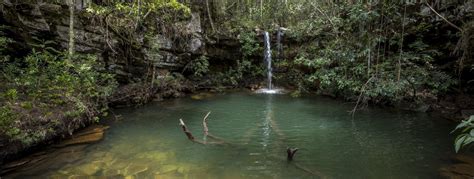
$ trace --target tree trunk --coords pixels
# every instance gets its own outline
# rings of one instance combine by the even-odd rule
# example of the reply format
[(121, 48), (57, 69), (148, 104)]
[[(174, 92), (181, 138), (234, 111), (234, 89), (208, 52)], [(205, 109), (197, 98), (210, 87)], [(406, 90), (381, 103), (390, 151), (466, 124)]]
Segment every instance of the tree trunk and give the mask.
[(137, 11), (137, 18), (136, 16), (137, 21), (136, 19), (135, 29), (137, 29), (139, 24), (140, 24), (141, 18), (141, 0), (138, 0), (137, 4), (138, 8), (137, 6), (138, 10)]
[(405, 23), (406, 9), (406, 5), (405, 3), (404, 8), (402, 24), (402, 30), (400, 44), (400, 52), (398, 60), (397, 71), (397, 82), (400, 82), (401, 74), (401, 61), (403, 57), (403, 45), (404, 37)]
[(69, 38), (68, 61), (70, 62), (72, 61), (72, 57), (74, 53), (74, 17), (75, 5), (74, 0), (69, 0), (69, 10), (70, 14), (69, 31)]
[(215, 29), (212, 18), (209, 6), (209, 0), (206, 0), (206, 4), (207, 12), (209, 20), (213, 33), (215, 33)]

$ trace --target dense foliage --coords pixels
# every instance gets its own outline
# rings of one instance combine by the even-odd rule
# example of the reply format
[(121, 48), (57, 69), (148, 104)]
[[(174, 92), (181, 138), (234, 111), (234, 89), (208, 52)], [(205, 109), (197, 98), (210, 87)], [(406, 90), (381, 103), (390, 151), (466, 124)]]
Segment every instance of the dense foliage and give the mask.
[(30, 145), (36, 142), (49, 138), (59, 132), (63, 131), (70, 132), (79, 126), (89, 122), (96, 121), (100, 115), (105, 115), (107, 110), (106, 98), (111, 95), (116, 85), (113, 75), (100, 71), (100, 63), (96, 62), (95, 57), (91, 56), (75, 56), (70, 64), (62, 54), (52, 54), (46, 51), (40, 52), (33, 51), (32, 53), (24, 58), (1, 63), (0, 79), (2, 80), (1, 93), (0, 97), (2, 102), (2, 106), (0, 110), (0, 124), (1, 134), (6, 135), (14, 141), (21, 141), (23, 144)]
[[(323, 2), (303, 0), (299, 1), (266, 0), (257, 2), (249, 1), (238, 2), (228, 1), (221, 1), (213, 3), (214, 10), (210, 13), (217, 14), (214, 20), (220, 22), (217, 31), (221, 33), (237, 33), (245, 29), (257, 28), (276, 33), (277, 27), (287, 27), (286, 38), (288, 43), (297, 43), (296, 49), (286, 49), (298, 52), (293, 56), (288, 56), (285, 60), (277, 62), (277, 66), (286, 68), (289, 73), (275, 75), (282, 81), (290, 81), (290, 85), (299, 87), (297, 93), (314, 90), (327, 94), (332, 94), (354, 100), (362, 94), (364, 101), (392, 104), (402, 100), (417, 102), (421, 99), (445, 93), (458, 82), (458, 71), (463, 71), (466, 67), (447, 61), (456, 57), (453, 52), (459, 48), (459, 43), (464, 38), (470, 38), (468, 34), (448, 25), (446, 21), (440, 19), (430, 8), (440, 8), (444, 14), (451, 14), (447, 18), (461, 26), (465, 24), (465, 31), (470, 29), (468, 25), (473, 16), (472, 12), (465, 9), (471, 5), (467, 2), (445, 2), (441, 3), (413, 2), (381, 2), (377, 1), (363, 2), (346, 1), (337, 3), (331, 1)], [(471, 64), (471, 60), (462, 61), (461, 57), (457, 62)], [(437, 42), (433, 39), (449, 39), (443, 43)], [(471, 51), (468, 47), (460, 50), (466, 52)], [(248, 49), (244, 45), (241, 49)], [(441, 63), (445, 68), (440, 68)]]
[[(277, 84), (296, 87), (293, 96), (298, 96), (302, 93), (315, 91), (333, 96), (339, 96), (352, 101), (393, 105), (405, 102), (419, 104), (436, 101), (442, 96), (454, 91), (472, 93), (473, 39), (474, 23), (473, 5), (472, 1), (399, 1), (395, 2), (383, 1), (316, 1), (308, 0), (294, 1), (272, 0), (250, 1), (222, 1), (212, 3), (214, 20), (219, 22), (215, 31), (224, 34), (237, 34), (244, 29), (264, 30), (276, 34), (280, 27), (285, 27), (287, 58), (276, 62), (275, 66), (285, 72), (275, 74)], [(472, 142), (469, 132), (471, 120), (462, 122), (457, 128), (465, 127), (464, 133), (456, 139), (456, 150)], [(249, 47), (242, 45), (245, 54)]]
[[(443, 72), (433, 65), (434, 59), (441, 57), (441, 52), (427, 44), (427, 38), (423, 32), (431, 25), (427, 22), (423, 22), (421, 15), (415, 14), (406, 14), (398, 15), (399, 12), (403, 12), (405, 8), (416, 5), (392, 3), (388, 4), (375, 4), (373, 8), (362, 4), (351, 5), (349, 4), (341, 5), (337, 16), (332, 16), (329, 24), (320, 19), (310, 19), (297, 26), (296, 33), (309, 34), (319, 40), (308, 42), (309, 46), (300, 53), (294, 62), (312, 70), (305, 75), (305, 80), (312, 84), (317, 83), (319, 89), (351, 98), (361, 93), (369, 99), (376, 102), (393, 102), (408, 98), (417, 99), (421, 91), (436, 95), (441, 92), (446, 92), (455, 81), (450, 75)], [(308, 30), (307, 24), (315, 24)], [(391, 17), (389, 22), (385, 16)], [(392, 49), (390, 52), (384, 48)], [(387, 32), (386, 28), (391, 29)]]
[[(97, 121), (97, 117), (105, 113), (109, 102), (113, 103), (129, 97), (134, 104), (143, 104), (162, 94), (170, 96), (181, 96), (171, 89), (184, 90), (189, 78), (198, 82), (204, 81), (205, 85), (239, 87), (252, 85), (263, 81), (264, 71), (262, 63), (262, 32), (267, 31), (274, 34), (284, 31), (285, 55), (274, 62), (276, 85), (285, 85), (294, 89), (293, 96), (316, 91), (320, 93), (343, 97), (352, 101), (392, 105), (403, 102), (423, 103), (427, 98), (434, 99), (464, 85), (473, 84), (471, 80), (462, 77), (463, 73), (472, 68), (472, 42), (474, 30), (472, 2), (457, 1), (438, 3), (431, 2), (347, 1), (327, 1), (301, 0), (297, 1), (277, 0), (242, 1), (142, 0), (133, 1), (115, 0), (88, 0), (88, 6), (78, 15), (105, 30), (104, 56), (111, 54), (124, 59), (127, 67), (130, 61), (142, 60), (145, 56), (150, 57), (146, 71), (136, 78), (120, 69), (114, 72), (122, 74), (136, 83), (124, 87), (121, 93), (111, 94), (118, 87), (113, 75), (109, 74), (104, 64), (93, 56), (76, 54), (70, 58), (48, 44), (55, 44), (33, 36), (28, 40), (40, 42), (36, 44), (29, 44), (31, 53), (17, 58), (3, 52), (12, 40), (0, 34), (0, 123), (0, 137), (30, 145), (47, 138), (65, 129), (69, 132), (86, 122)], [(223, 62), (203, 52), (189, 53), (185, 50), (167, 49), (191, 57), (181, 69), (159, 69), (153, 64), (161, 59), (161, 47), (157, 43), (162, 36), (173, 42), (185, 41), (192, 37), (184, 28), (187, 24), (179, 23), (196, 17), (191, 12), (200, 14), (202, 30), (199, 40), (218, 46), (220, 36), (236, 41), (240, 55), (231, 61)], [(472, 141), (472, 129), (470, 133), (461, 135), (456, 142), (456, 150)], [(459, 125), (470, 129), (468, 121)], [(64, 5), (62, 1), (53, 2)], [(111, 96), (114, 100), (105, 100)]]

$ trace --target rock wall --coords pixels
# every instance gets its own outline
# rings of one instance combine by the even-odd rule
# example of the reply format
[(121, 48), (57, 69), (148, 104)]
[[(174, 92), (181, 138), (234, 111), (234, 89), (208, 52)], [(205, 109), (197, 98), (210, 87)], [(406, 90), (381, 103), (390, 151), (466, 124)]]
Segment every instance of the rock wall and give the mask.
[[(121, 33), (114, 30), (87, 12), (80, 6), (76, 6), (74, 25), (75, 37), (75, 51), (80, 53), (95, 54), (104, 62), (106, 68), (112, 71), (117, 75), (117, 79), (123, 84), (139, 81), (149, 70), (151, 66), (159, 69), (164, 69), (172, 71), (180, 71), (188, 62), (205, 53), (205, 44), (203, 40), (200, 13), (192, 13), (191, 18), (172, 24), (172, 29), (180, 29), (179, 39), (176, 34), (168, 35), (163, 30), (150, 34), (145, 38), (147, 29), (137, 30), (131, 38), (132, 43), (125, 43)], [(48, 42), (53, 42), (48, 44), (54, 48), (64, 50), (68, 48), (69, 36), (69, 13), (67, 4), (53, 3), (38, 1), (19, 1), (3, 0), (0, 5), (1, 13), (0, 24), (6, 25), (5, 33), (16, 41), (9, 50), (18, 56), (24, 56), (33, 48), (33, 44)], [(155, 17), (150, 16), (147, 20), (153, 27), (145, 27), (143, 28), (164, 29)]]

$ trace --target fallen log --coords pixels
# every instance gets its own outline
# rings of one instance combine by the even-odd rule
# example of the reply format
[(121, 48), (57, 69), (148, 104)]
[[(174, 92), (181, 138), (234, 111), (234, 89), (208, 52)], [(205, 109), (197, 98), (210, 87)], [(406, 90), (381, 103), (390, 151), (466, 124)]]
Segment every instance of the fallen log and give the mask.
[(305, 172), (314, 176), (318, 176), (316, 177), (324, 179), (329, 178), (321, 173), (322, 172), (310, 170), (305, 167), (302, 166), (296, 163), (292, 163), (295, 167), (299, 169), (304, 171)]
[[(322, 179), (330, 178), (321, 172), (317, 170), (311, 170), (301, 165), (296, 161), (290, 160), (289, 161), (287, 157), (287, 166), (294, 166), (296, 169), (301, 170), (306, 173), (311, 175), (317, 178), (324, 178)], [(281, 155), (270, 155), (270, 157), (274, 158), (274, 159), (282, 161), (285, 160)], [(294, 158), (294, 155), (298, 149), (299, 148), (288, 148), (287, 151), (287, 155), (288, 153), (288, 152), (292, 153), (292, 154)]]
[(211, 111), (209, 111), (205, 116), (203, 119), (203, 128), (204, 136), (204, 140), (208, 139), (206, 138), (208, 137), (212, 139), (217, 141), (217, 143), (226, 144), (232, 144), (230, 143), (225, 141), (224, 139), (211, 134), (209, 131), (207, 123), (207, 120), (208, 118), (211, 113)]
[(211, 134), (209, 134), (206, 136), (214, 140), (221, 141), (224, 143), (229, 143), (227, 142), (222, 138), (215, 136)]
[(196, 140), (195, 138), (192, 134), (188, 129), (183, 120), (181, 119), (179, 119), (180, 123), (179, 124), (182, 128), (183, 131), (189, 140), (193, 142), (206, 145), (207, 143), (205, 142)]
[(209, 134), (209, 130), (207, 124), (207, 119), (211, 112), (210, 110), (205, 116), (203, 119), (203, 131), (205, 136), (208, 136)]
[[(222, 139), (222, 138), (215, 136), (209, 133), (209, 129), (207, 124), (207, 120), (211, 112), (209, 111), (205, 116), (202, 123), (203, 125), (204, 138), (208, 137), (213, 139), (217, 141), (216, 142), (212, 142), (202, 141), (196, 140), (195, 138), (189, 130), (182, 119), (179, 119), (179, 124), (182, 128), (183, 132), (186, 134), (187, 138), (193, 142), (205, 145), (212, 144), (222, 145), (223, 144), (230, 144)], [(302, 170), (305, 172), (317, 177), (322, 178), (328, 178), (320, 172), (318, 171), (313, 171), (306, 168), (296, 163), (290, 161), (294, 160), (293, 159), (295, 154), (298, 150), (298, 148), (287, 148), (287, 161), (298, 169)], [(284, 136), (282, 132), (277, 128), (277, 134), (279, 133), (280, 136)], [(277, 126), (275, 122), (273, 126)], [(273, 122), (275, 121), (270, 121)]]
[(191, 132), (190, 132), (182, 119), (179, 119), (180, 123), (179, 124), (182, 128), (183, 131), (186, 135), (189, 140), (194, 141), (195, 141), (195, 139)]
[(205, 145), (212, 144), (222, 145), (225, 144), (230, 144), (222, 139), (213, 135), (208, 132), (209, 131), (207, 125), (207, 119), (209, 115), (212, 112), (208, 112), (206, 116), (205, 116), (203, 120), (204, 134), (205, 134), (204, 138), (208, 137), (207, 136), (217, 141), (209, 142), (208, 143), (205, 139), (204, 141), (197, 140), (189, 130), (186, 125), (182, 119), (179, 119), (179, 124), (181, 127), (183, 131), (189, 140), (193, 142)]
[(296, 152), (298, 151), (298, 148), (292, 148), (288, 147), (287, 150), (287, 161), (292, 164), (298, 169), (303, 170), (305, 172), (314, 176), (317, 176), (319, 178), (326, 178), (328, 177), (324, 175), (320, 172), (316, 170), (311, 170), (305, 167), (300, 165), (300, 164), (293, 162), (292, 162)]
[(287, 159), (288, 161), (292, 161), (296, 152), (298, 151), (298, 148), (287, 148)]

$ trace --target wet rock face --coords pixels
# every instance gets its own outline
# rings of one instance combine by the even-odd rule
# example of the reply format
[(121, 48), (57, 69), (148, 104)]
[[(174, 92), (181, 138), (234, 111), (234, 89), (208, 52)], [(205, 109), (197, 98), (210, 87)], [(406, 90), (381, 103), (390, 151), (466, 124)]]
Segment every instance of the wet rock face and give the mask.
[[(170, 24), (163, 24), (159, 16), (149, 15), (141, 27), (134, 30), (130, 27), (113, 27), (106, 24), (124, 20), (121, 16), (109, 15), (107, 20), (103, 17), (88, 13), (84, 7), (77, 5), (74, 20), (74, 27), (75, 51), (79, 53), (95, 54), (99, 62), (103, 62), (105, 69), (115, 74), (119, 84), (127, 84), (139, 82), (150, 73), (153, 66), (156, 70), (167, 70), (181, 73), (186, 65), (193, 60), (198, 58), (202, 55), (206, 55), (212, 65), (224, 66), (235, 65), (236, 60), (241, 56), (240, 44), (236, 36), (220, 34), (206, 35), (202, 22), (204, 18), (198, 9), (192, 12), (190, 18)], [(10, 52), (15, 53), (21, 56), (27, 55), (34, 46), (30, 44), (40, 44), (46, 42), (52, 47), (61, 51), (67, 50), (69, 45), (69, 13), (68, 6), (64, 3), (54, 3), (50, 1), (6, 1), (0, 4), (0, 24), (7, 25), (8, 33), (17, 44), (11, 46)], [(130, 28), (134, 32), (129, 32), (124, 28)]]
[(202, 30), (201, 28), (200, 17), (198, 13), (192, 13), (192, 17), (190, 22), (186, 24), (186, 28), (188, 32), (188, 33), (192, 34), (192, 36), (190, 40), (188, 41), (187, 46), (189, 47), (186, 49), (192, 53), (200, 53), (199, 51), (204, 45), (202, 41), (202, 35), (201, 37)]
[(141, 49), (145, 55), (145, 61), (149, 61), (156, 67), (160, 69), (169, 69), (174, 70), (183, 68), (187, 63), (195, 57), (204, 54), (205, 44), (202, 39), (202, 31), (201, 26), (200, 17), (198, 13), (192, 13), (189, 21), (180, 22), (176, 22), (173, 28), (178, 30), (181, 34), (177, 36), (176, 34), (156, 34), (152, 37), (150, 42), (148, 42), (151, 49)]
[[(140, 31), (134, 32), (131, 41), (138, 43), (132, 48), (121, 39), (120, 35), (96, 20), (91, 15), (86, 13), (84, 8), (77, 6), (74, 19), (75, 51), (81, 53), (96, 54), (105, 64), (109, 70), (116, 73), (118, 77), (124, 80), (130, 80), (134, 78), (141, 78), (147, 71), (150, 64), (159, 69), (169, 69), (178, 71), (192, 59), (204, 53), (205, 45), (202, 36), (201, 19), (199, 13), (192, 13), (190, 20), (177, 22), (170, 27), (174, 29), (179, 29), (181, 34), (170, 37), (163, 33), (157, 32), (152, 36), (151, 40), (144, 40), (146, 31)], [(0, 22), (9, 26), (13, 39), (26, 42), (21, 46), (26, 46), (27, 44), (38, 43), (38, 38), (42, 41), (51, 41), (55, 43), (54, 47), (60, 49), (64, 50), (68, 48), (69, 36), (69, 15), (68, 6), (64, 4), (58, 4), (46, 2), (24, 1), (5, 1), (0, 7), (2, 10), (0, 18)], [(119, 52), (125, 48), (130, 48), (132, 51), (125, 55)], [(155, 23), (149, 24), (158, 24), (159, 19), (154, 19)], [(32, 46), (26, 48), (31, 50)]]

